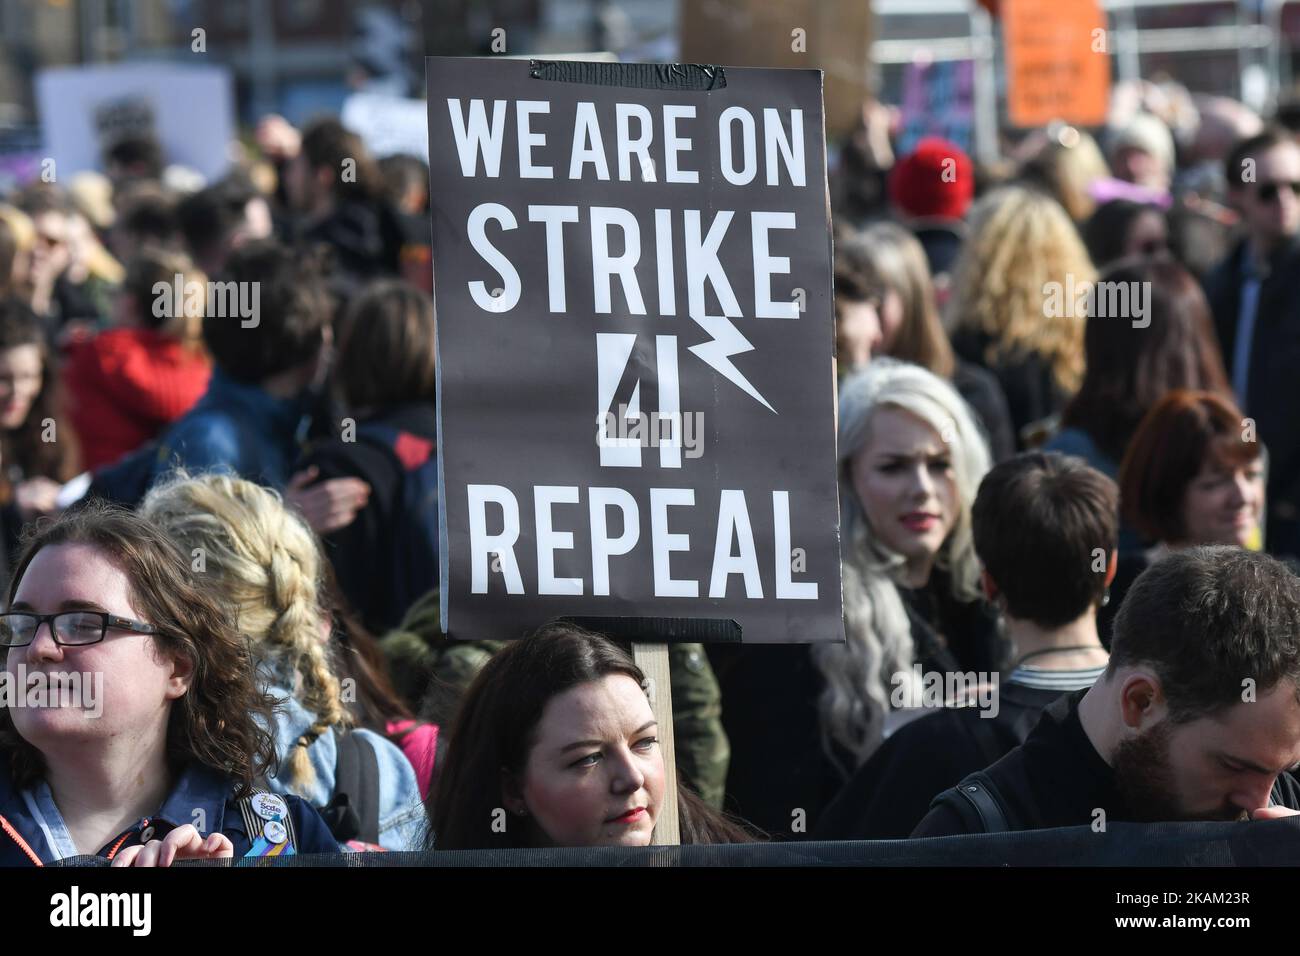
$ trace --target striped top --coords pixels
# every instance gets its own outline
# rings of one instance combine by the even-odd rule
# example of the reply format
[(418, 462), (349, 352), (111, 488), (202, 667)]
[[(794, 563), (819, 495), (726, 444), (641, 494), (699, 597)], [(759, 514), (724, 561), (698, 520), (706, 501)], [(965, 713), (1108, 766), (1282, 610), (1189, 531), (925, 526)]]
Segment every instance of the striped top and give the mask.
[(1019, 666), (1004, 679), (1029, 688), (1056, 691), (1064, 693), (1090, 688), (1105, 671), (1106, 664), (1088, 668), (1065, 670), (1052, 670), (1024, 665)]

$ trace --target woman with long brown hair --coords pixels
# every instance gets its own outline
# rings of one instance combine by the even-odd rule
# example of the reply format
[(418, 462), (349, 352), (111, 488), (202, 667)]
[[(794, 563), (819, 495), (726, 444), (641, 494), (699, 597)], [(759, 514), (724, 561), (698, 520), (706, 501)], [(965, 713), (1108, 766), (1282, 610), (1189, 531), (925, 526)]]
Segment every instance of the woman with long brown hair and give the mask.
[(1062, 430), (1046, 443), (1046, 449), (1078, 455), (1111, 478), (1118, 478), (1119, 463), (1142, 417), (1166, 394), (1176, 389), (1211, 390), (1231, 400), (1231, 394), (1205, 296), (1196, 280), (1176, 261), (1163, 257), (1155, 259), (1126, 259), (1104, 273), (1090, 301), (1084, 336), (1086, 367), (1083, 383), (1062, 414)]
[(78, 474), (80, 457), (77, 438), (70, 420), (64, 416), (61, 383), (44, 326), (32, 310), (14, 297), (0, 300), (0, 524), (5, 566), (15, 553), (23, 526), (37, 517), (55, 512), (60, 486)]
[[(648, 846), (665, 800), (665, 766), (643, 674), (625, 650), (603, 637), (569, 624), (554, 623), (504, 648), (484, 666), (460, 705), (433, 802), (431, 843), (439, 850), (555, 846)], [(682, 844), (749, 842), (753, 837), (741, 826), (709, 807), (680, 782), (676, 790)]]

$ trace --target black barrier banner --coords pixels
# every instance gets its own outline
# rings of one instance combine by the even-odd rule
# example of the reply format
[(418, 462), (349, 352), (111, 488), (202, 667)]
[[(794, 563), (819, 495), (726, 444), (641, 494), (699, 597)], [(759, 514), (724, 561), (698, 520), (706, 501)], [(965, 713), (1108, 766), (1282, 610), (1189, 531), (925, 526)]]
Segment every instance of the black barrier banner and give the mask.
[(509, 638), (556, 616), (735, 621), (747, 642), (842, 641), (835, 451), (831, 269), (820, 72), (629, 64), (561, 64), (485, 58), (427, 58), (431, 191), (438, 354), (443, 628), (457, 639)]

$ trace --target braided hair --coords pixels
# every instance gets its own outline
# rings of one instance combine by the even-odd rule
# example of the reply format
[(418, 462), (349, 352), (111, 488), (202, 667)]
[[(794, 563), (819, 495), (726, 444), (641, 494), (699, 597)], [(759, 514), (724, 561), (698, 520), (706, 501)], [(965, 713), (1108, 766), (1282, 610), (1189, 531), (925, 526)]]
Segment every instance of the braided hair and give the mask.
[(304, 792), (316, 782), (307, 748), (327, 729), (348, 726), (349, 716), (322, 628), (330, 619), (322, 607), (323, 556), (317, 539), (303, 518), (285, 505), (277, 493), (249, 481), (221, 473), (189, 477), (183, 470), (151, 489), (140, 507), (143, 514), (163, 527), (190, 554), (195, 574), (203, 574), (237, 612), (239, 631), (251, 642), (254, 662), (270, 667), (277, 676), (290, 682), (294, 699), (316, 718), (288, 755), (288, 785)]

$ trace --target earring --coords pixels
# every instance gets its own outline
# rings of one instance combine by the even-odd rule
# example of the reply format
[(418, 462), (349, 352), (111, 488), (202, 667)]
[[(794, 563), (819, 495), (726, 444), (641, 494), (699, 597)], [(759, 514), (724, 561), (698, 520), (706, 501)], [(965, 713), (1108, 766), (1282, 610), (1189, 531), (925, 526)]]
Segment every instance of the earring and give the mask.
[(1110, 588), (1108, 587), (1104, 590), (1100, 605), (1102, 607), (1106, 607), (1110, 602)]

